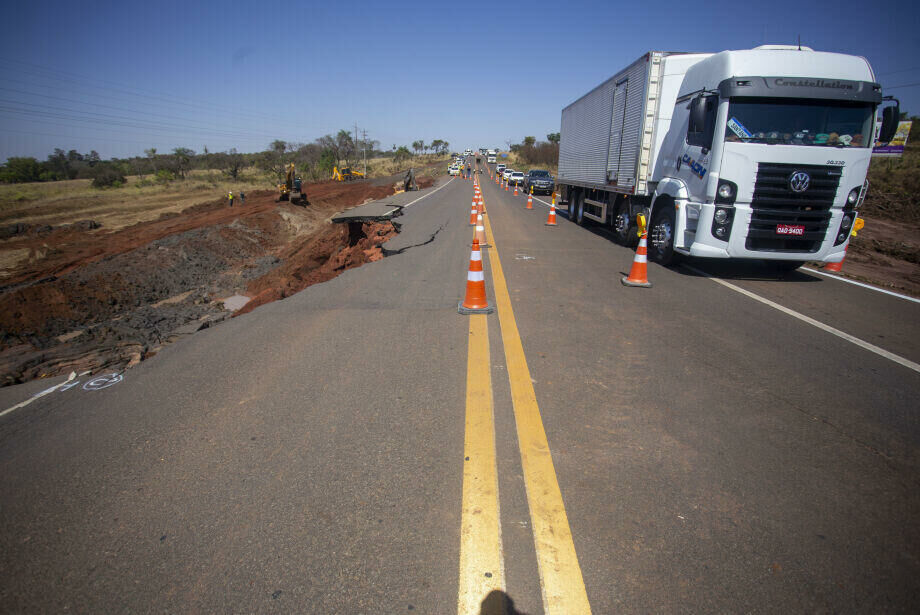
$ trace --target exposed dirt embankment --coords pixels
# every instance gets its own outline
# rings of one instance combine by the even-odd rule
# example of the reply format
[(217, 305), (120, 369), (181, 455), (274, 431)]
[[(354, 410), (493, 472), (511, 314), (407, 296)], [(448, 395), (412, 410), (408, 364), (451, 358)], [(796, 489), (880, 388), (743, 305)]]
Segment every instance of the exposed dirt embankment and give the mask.
[(343, 271), (384, 257), (379, 246), (398, 232), (393, 223), (329, 224), (331, 214), (394, 193), (393, 183), (322, 183), (307, 186), (310, 205), (303, 207), (277, 202), (273, 191), (249, 195), (244, 205), (230, 208), (222, 198), (113, 232), (88, 223), (58, 227), (19, 225), (0, 240), (0, 386), (64, 372), (116, 368), (134, 364), (156, 353), (164, 344), (228, 318), (221, 300), (239, 293), (253, 298), (242, 312), (295, 293), (312, 284), (330, 279)]

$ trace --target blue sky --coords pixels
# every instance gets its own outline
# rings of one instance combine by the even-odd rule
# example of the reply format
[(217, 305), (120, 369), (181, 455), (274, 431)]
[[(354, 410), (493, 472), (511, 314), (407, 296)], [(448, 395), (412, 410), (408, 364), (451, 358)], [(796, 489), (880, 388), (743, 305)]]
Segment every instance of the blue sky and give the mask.
[(561, 108), (649, 50), (706, 51), (749, 48), (764, 43), (795, 43), (797, 36), (814, 49), (867, 56), (884, 87), (915, 84), (886, 91), (899, 97), (904, 111), (920, 115), (920, 12), (909, 2), (721, 2), (416, 2), (175, 2), (87, 1), (5, 3), (0, 31), (0, 159), (25, 154), (43, 159), (56, 147), (99, 152), (104, 158), (136, 155), (153, 146), (164, 152), (179, 146), (195, 149), (259, 151), (275, 139), (305, 142), (356, 124), (385, 148), (418, 140), (446, 139), (454, 149), (498, 146), (559, 130)]

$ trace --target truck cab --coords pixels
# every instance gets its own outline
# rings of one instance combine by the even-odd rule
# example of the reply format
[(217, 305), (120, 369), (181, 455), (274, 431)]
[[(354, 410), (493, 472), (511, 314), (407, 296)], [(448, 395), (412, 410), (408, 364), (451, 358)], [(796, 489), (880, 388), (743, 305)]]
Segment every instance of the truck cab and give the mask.
[(660, 262), (669, 262), (674, 252), (694, 256), (722, 258), (766, 258), (786, 262), (791, 269), (807, 260), (840, 262), (866, 188), (865, 181), (873, 146), (877, 107), (882, 101), (881, 89), (867, 61), (860, 57), (781, 46), (765, 46), (750, 50), (726, 51), (708, 56), (689, 67), (681, 81), (667, 130), (658, 135), (661, 144), (652, 173), (653, 194), (649, 232), (649, 256)]

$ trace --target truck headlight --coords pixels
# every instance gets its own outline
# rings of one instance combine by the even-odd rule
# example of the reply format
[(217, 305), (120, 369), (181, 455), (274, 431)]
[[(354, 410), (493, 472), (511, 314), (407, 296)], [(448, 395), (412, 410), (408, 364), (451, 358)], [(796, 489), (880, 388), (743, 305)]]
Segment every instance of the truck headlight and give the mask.
[(731, 231), (733, 223), (735, 208), (730, 206), (724, 207), (717, 206), (714, 213), (711, 228), (712, 235), (717, 239), (724, 241), (728, 241)]
[(849, 207), (854, 207), (858, 201), (859, 195), (861, 188), (857, 187), (850, 191), (847, 197), (846, 204)]
[(715, 201), (716, 204), (721, 204), (732, 205), (735, 201), (737, 194), (737, 185), (734, 183), (720, 178), (718, 185)]

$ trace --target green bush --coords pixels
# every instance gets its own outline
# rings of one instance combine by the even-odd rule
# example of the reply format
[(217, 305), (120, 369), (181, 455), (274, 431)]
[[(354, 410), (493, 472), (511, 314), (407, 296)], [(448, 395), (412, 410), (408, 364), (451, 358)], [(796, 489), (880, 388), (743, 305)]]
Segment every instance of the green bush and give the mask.
[(122, 186), (125, 182), (125, 178), (118, 169), (110, 167), (97, 168), (95, 175), (92, 182), (92, 186), (98, 188), (111, 187), (116, 188)]

